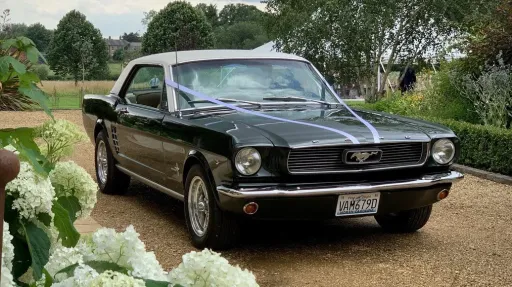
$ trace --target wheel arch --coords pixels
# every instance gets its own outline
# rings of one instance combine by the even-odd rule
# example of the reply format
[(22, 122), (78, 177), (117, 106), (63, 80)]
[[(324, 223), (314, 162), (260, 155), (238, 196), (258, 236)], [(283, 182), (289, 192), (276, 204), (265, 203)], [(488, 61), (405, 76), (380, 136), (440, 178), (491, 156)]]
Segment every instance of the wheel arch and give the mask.
[(199, 151), (195, 150), (190, 150), (184, 164), (183, 172), (182, 177), (183, 189), (185, 190), (186, 179), (189, 171), (196, 164), (200, 166), (206, 174), (208, 182), (210, 183), (213, 189), (216, 202), (220, 201), (217, 193), (215, 180), (211, 169), (205, 156)]
[(98, 135), (100, 131), (104, 130), (106, 133), (107, 138), (109, 138), (109, 135), (107, 130), (105, 126), (104, 120), (102, 119), (97, 119), (94, 129), (94, 140), (96, 140), (97, 136)]

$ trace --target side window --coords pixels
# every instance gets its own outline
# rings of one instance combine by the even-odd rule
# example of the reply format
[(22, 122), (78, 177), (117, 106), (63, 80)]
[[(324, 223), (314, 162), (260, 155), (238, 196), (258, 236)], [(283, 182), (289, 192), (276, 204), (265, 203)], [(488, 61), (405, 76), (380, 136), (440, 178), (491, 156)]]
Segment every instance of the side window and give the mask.
[(142, 105), (157, 108), (167, 108), (167, 97), (165, 93), (164, 70), (162, 67), (152, 66), (145, 66), (138, 69), (132, 79), (131, 82), (126, 91), (125, 98), (128, 103)]

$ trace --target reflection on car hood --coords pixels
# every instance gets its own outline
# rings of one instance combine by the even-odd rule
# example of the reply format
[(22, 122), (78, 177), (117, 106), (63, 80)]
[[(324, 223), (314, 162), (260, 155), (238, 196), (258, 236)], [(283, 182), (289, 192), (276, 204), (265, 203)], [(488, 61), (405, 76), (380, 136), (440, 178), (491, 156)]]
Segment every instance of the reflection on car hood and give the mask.
[[(227, 113), (212, 113), (195, 119), (191, 118), (196, 124), (208, 126), (208, 128), (233, 135), (236, 142), (244, 144), (244, 140), (256, 137), (255, 132), (259, 137), (264, 136), (276, 146), (295, 147), (316, 145), (351, 144), (350, 140), (338, 133), (321, 128), (300, 124), (300, 121), (339, 130), (350, 134), (358, 139), (361, 144), (368, 143), (374, 143), (373, 136), (369, 129), (344, 108), (330, 109), (317, 107), (305, 106), (298, 108), (281, 108), (258, 110), (260, 113), (283, 119), (297, 121), (298, 123), (285, 122), (245, 113), (232, 111)], [(380, 113), (356, 111), (360, 116), (374, 126), (378, 132), (381, 142), (412, 141), (429, 141), (432, 137), (447, 136), (453, 136), (452, 132), (447, 128), (434, 124)]]

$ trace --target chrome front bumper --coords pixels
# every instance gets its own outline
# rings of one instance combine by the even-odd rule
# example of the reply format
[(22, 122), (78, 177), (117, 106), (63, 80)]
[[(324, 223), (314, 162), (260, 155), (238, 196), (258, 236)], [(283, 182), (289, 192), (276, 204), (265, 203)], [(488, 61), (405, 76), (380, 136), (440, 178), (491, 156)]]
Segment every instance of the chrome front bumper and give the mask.
[(302, 188), (298, 187), (293, 189), (259, 188), (233, 189), (222, 186), (217, 186), (218, 193), (228, 197), (241, 199), (246, 198), (270, 198), (320, 196), (329, 195), (335, 195), (353, 193), (359, 193), (381, 191), (398, 190), (420, 188), (428, 187), (440, 184), (452, 183), (464, 178), (464, 174), (454, 171), (447, 173), (423, 176), (422, 178), (414, 180), (386, 183), (382, 183), (370, 184), (372, 183), (344, 185), (334, 187), (322, 188)]

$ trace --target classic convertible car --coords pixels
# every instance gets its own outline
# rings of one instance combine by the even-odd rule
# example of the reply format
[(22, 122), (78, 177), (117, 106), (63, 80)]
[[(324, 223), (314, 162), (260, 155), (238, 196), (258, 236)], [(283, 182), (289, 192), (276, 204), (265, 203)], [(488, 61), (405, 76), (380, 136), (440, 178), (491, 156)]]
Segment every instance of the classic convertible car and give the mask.
[(436, 124), (377, 112), (349, 109), (314, 66), (303, 58), (289, 54), (231, 50), (208, 50), (156, 54), (133, 60), (125, 68), (109, 95), (85, 95), (83, 102), (83, 120), (85, 128), (96, 147), (95, 160), (97, 180), (103, 193), (124, 194), (132, 178), (184, 202), (186, 223), (193, 243), (198, 248), (228, 248), (237, 242), (241, 223), (245, 219), (318, 219), (373, 216), (384, 229), (395, 232), (413, 232), (423, 227), (429, 219), (433, 204), (447, 197), (453, 182), (463, 178), (462, 174), (449, 169), (459, 155), (459, 140), (450, 129)]

